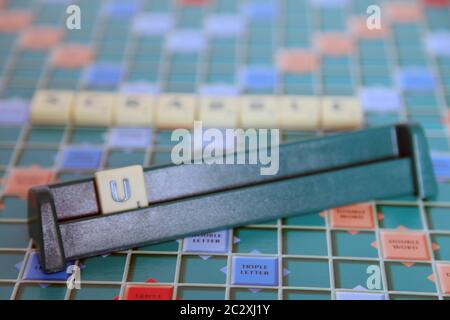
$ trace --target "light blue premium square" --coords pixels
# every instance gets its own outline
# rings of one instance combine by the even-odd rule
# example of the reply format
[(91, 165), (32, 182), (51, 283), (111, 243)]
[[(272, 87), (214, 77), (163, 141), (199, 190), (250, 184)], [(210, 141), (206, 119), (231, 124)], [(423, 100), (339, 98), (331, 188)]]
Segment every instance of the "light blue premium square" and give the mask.
[(82, 170), (94, 170), (98, 169), (101, 160), (102, 150), (97, 148), (85, 147), (67, 147), (64, 152), (61, 168), (65, 169)]
[(243, 285), (257, 285), (274, 286), (278, 285), (278, 259), (275, 257), (260, 257), (234, 256), (232, 259), (232, 284)]
[(374, 293), (366, 292), (368, 293), (362, 292), (336, 292), (336, 300), (386, 300), (386, 297), (384, 293)]
[(67, 279), (69, 275), (65, 270), (55, 273), (49, 273), (47, 274), (42, 271), (41, 263), (40, 265), (38, 254), (36, 252), (32, 252), (29, 257), (25, 271), (24, 275), (24, 279), (29, 280), (59, 280), (63, 281)]
[(183, 252), (206, 252), (223, 253), (228, 251), (229, 243), (229, 230), (225, 230), (223, 231), (213, 232), (191, 237), (185, 238), (184, 241)]
[(109, 143), (111, 147), (118, 148), (146, 148), (150, 146), (151, 136), (151, 130), (146, 128), (115, 128), (111, 130), (109, 137)]

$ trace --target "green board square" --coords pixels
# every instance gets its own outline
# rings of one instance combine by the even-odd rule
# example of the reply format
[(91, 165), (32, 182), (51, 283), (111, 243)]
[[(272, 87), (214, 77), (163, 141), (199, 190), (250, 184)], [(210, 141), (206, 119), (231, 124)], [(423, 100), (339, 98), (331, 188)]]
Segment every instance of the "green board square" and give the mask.
[[(140, 70), (144, 69), (151, 70), (155, 72), (159, 69), (159, 62), (161, 61), (162, 55), (161, 51), (157, 49), (155, 49), (150, 46), (144, 46), (139, 48), (136, 52), (136, 56), (133, 61), (131, 67), (135, 70)], [(154, 50), (154, 52), (148, 52)]]
[(430, 264), (417, 263), (411, 266), (406, 266), (400, 263), (386, 263), (385, 267), (387, 276), (389, 290), (396, 291), (430, 292), (436, 292), (436, 284), (427, 278), (434, 273)]
[(269, 220), (264, 222), (255, 224), (257, 226), (276, 226), (278, 222), (278, 220), (276, 219), (272, 219), (274, 220)]
[(356, 234), (352, 234), (346, 231), (334, 231), (332, 235), (333, 251), (333, 256), (354, 257), (368, 257), (373, 258), (378, 257), (378, 250), (371, 245), (375, 240), (376, 242), (375, 234), (371, 232), (360, 232)]
[(63, 81), (67, 80), (78, 81), (79, 78), (81, 73), (81, 70), (74, 70), (58, 69), (54, 69), (51, 74), (52, 78), (56, 80)]
[(58, 285), (52, 284), (48, 286), (42, 287), (37, 284), (22, 284), (19, 289), (16, 299), (21, 300), (64, 300), (67, 289), (66, 285)]
[(1, 200), (5, 208), (1, 209), (0, 210), (0, 219), (26, 219), (27, 217), (27, 202), (26, 200), (14, 197), (6, 197)]
[(152, 160), (151, 164), (154, 166), (170, 164), (172, 163), (171, 158), (171, 152), (165, 152), (157, 151), (152, 154)]
[[(362, 261), (335, 261), (334, 265), (335, 271), (335, 283), (337, 288), (349, 289), (353, 289), (359, 286), (369, 289), (367, 286), (368, 279), (374, 274), (370, 272), (369, 266), (377, 266), (380, 271), (378, 262)], [(379, 287), (371, 289), (381, 290), (383, 289), (382, 284), (382, 279), (379, 279)]]
[(33, 127), (29, 133), (29, 134), (26, 141), (29, 143), (40, 143), (59, 144), (62, 138), (65, 131), (65, 129), (63, 128), (58, 128), (38, 127)]
[(450, 183), (438, 183), (438, 191), (435, 197), (429, 200), (431, 200), (441, 202), (449, 202), (450, 200)]
[(364, 74), (362, 77), (362, 81), (361, 81), (364, 86), (390, 86), (392, 85), (392, 81), (390, 77), (389, 76), (381, 75), (374, 75)]
[[(285, 91), (285, 93), (289, 94), (310, 93), (312, 94), (314, 91), (314, 86), (313, 79), (311, 79), (307, 81), (301, 81), (301, 79), (293, 78), (289, 78), (289, 82), (286, 81), (283, 85), (283, 87)], [(294, 82), (298, 80), (298, 83)]]
[(326, 231), (304, 230), (285, 230), (283, 234), (284, 246), (284, 254), (300, 255), (321, 256), (326, 256), (328, 253), (327, 246)]
[(182, 267), (180, 282), (185, 283), (197, 283), (220, 284), (224, 284), (226, 280), (226, 275), (222, 269), (227, 266), (227, 257), (211, 256), (208, 258), (196, 256), (183, 256)]
[(166, 85), (165, 91), (169, 93), (191, 93), (195, 90), (196, 86), (194, 82), (190, 83), (176, 83), (168, 82), (167, 87)]
[(407, 295), (391, 294), (389, 297), (390, 300), (409, 300), (407, 301), (414, 300), (436, 300), (440, 299), (436, 296), (417, 295)]
[(274, 89), (266, 89), (260, 88), (262, 89), (256, 88), (253, 89), (249, 88), (247, 89), (245, 89), (244, 92), (246, 94), (250, 94), (259, 95), (257, 94), (264, 95), (270, 95), (274, 94)]
[(70, 90), (74, 91), (77, 89), (78, 81), (72, 80), (56, 80), (53, 78), (49, 80), (48, 87), (50, 87), (56, 90)]
[(18, 275), (19, 272), (16, 266), (17, 265), (22, 262), (24, 258), (24, 254), (23, 253), (15, 252), (1, 252), (0, 255), (0, 279), (16, 279)]
[(15, 98), (19, 96), (25, 99), (31, 99), (33, 96), (35, 91), (34, 86), (26, 87), (18, 87), (10, 86), (3, 94), (3, 98)]
[(90, 22), (86, 22), (83, 28), (83, 30), (74, 30), (66, 35), (65, 36), (65, 41), (70, 42), (74, 42), (87, 44), (91, 43), (91, 34), (89, 33), (92, 29)]
[(234, 230), (234, 236), (239, 239), (234, 246), (234, 252), (245, 253), (249, 253), (254, 251), (258, 251), (261, 253), (265, 253), (270, 254), (277, 253), (277, 231), (270, 229), (257, 229), (243, 228), (239, 228)]
[(128, 281), (137, 282), (144, 282), (150, 279), (154, 279), (159, 282), (166, 283), (172, 283), (174, 280), (177, 255), (142, 255), (134, 254), (131, 261), (129, 273), (129, 277)]
[(0, 148), (0, 165), (7, 166), (9, 163), (14, 149), (12, 148)]
[[(436, 230), (450, 230), (450, 208), (428, 207), (426, 210), (428, 219), (428, 223), (430, 228)], [(448, 185), (449, 187), (449, 192), (450, 190), (450, 185)]]
[(405, 196), (401, 197), (394, 197), (382, 199), (384, 200), (398, 202), (416, 202), (417, 198), (414, 196)]
[[(245, 60), (246, 60), (247, 64), (250, 65), (254, 64), (255, 65), (261, 64), (262, 65), (272, 65), (274, 61), (274, 59), (272, 56), (268, 55), (259, 55), (252, 54), (254, 55), (248, 55)], [(268, 91), (266, 92), (272, 92), (272, 90)]]
[(283, 299), (286, 300), (331, 300), (331, 296), (330, 292), (326, 291), (309, 291), (289, 290), (285, 290)]
[(293, 226), (315, 226), (320, 227), (325, 226), (325, 220), (321, 215), (320, 217), (320, 213), (315, 213), (311, 214), (298, 216), (295, 216), (284, 219), (284, 225)]
[(158, 73), (154, 72), (145, 72), (137, 71), (135, 72), (130, 72), (130, 73), (127, 78), (129, 82), (130, 81), (138, 81), (136, 82), (142, 81), (155, 82), (159, 81), (159, 77)]
[(164, 130), (162, 130), (158, 132), (157, 137), (157, 145), (160, 146), (168, 147), (172, 147), (178, 143), (178, 141), (172, 141), (171, 139), (172, 131)]
[(344, 56), (340, 57), (333, 57), (329, 56), (323, 58), (323, 65), (328, 67), (333, 66), (345, 66), (349, 67), (351, 62), (349, 57)]
[(199, 54), (195, 53), (176, 53), (171, 56), (171, 66), (176, 65), (191, 66), (196, 63), (199, 59)]
[(351, 86), (352, 84), (350, 78), (346, 78), (349, 76), (347, 75), (339, 76), (335, 76), (327, 75), (323, 81), (325, 86), (331, 87), (338, 86), (336, 87), (343, 86)]
[(196, 81), (195, 74), (195, 69), (191, 69), (193, 70), (189, 70), (181, 71), (181, 73), (172, 73), (169, 75), (168, 82), (172, 84), (182, 85), (186, 84), (188, 86)]
[(409, 229), (422, 229), (422, 225), (419, 208), (415, 206), (392, 206), (385, 205), (377, 207), (377, 212), (382, 213), (383, 217), (381, 221), (381, 227), (386, 228), (395, 229), (401, 226), (403, 226)]
[(73, 173), (63, 172), (58, 175), (59, 181), (64, 182), (78, 180), (88, 178), (92, 178), (94, 174), (94, 172), (91, 173), (93, 174), (81, 173)]
[(178, 23), (178, 27), (183, 28), (190, 28), (194, 29), (195, 28), (199, 29), (201, 26), (203, 22), (202, 22), (201, 18), (197, 20), (193, 20), (185, 18), (185, 19), (180, 20)]
[(75, 128), (72, 132), (70, 143), (75, 144), (89, 143), (92, 144), (103, 144), (105, 143), (106, 135), (106, 129), (100, 128)]
[(126, 255), (120, 254), (114, 254), (103, 257), (104, 256), (99, 256), (85, 259), (81, 262), (85, 267), (82, 269), (81, 276), (82, 281), (121, 281), (123, 276), (124, 268), (126, 259)]
[[(27, 51), (23, 51), (18, 55), (18, 59), (22, 60), (23, 62), (28, 61), (33, 61), (38, 64), (38, 63), (43, 62), (48, 53), (44, 52), (28, 51)], [(31, 2), (30, 0), (25, 0), (27, 1), (20, 1), (24, 8), (25, 7), (29, 7), (29, 6)], [(38, 69), (40, 68), (35, 68)]]
[(308, 140), (314, 138), (316, 135), (313, 133), (306, 132), (288, 131), (283, 131), (282, 140), (283, 143), (290, 142)]
[(423, 67), (427, 66), (427, 62), (426, 62), (425, 58), (410, 58), (404, 57), (406, 58), (399, 58), (398, 62), (401, 67), (412, 67), (423, 66)]
[(437, 115), (414, 115), (410, 117), (412, 121), (419, 123), (423, 128), (426, 131), (432, 131), (436, 132), (437, 131), (443, 133), (444, 129), (444, 126), (443, 126), (441, 117)]
[(20, 127), (2, 127), (4, 126), (0, 127), (0, 143), (15, 143), (20, 135), (21, 129)]
[(296, 74), (285, 74), (287, 75), (283, 75), (282, 80), (284, 85), (296, 85), (294, 86), (302, 85), (306, 85), (313, 86), (314, 83), (316, 79), (315, 78), (313, 74), (298, 75)]
[(439, 247), (435, 252), (435, 258), (438, 260), (443, 260), (450, 261), (450, 235), (433, 235), (432, 238), (432, 242), (438, 245)]
[(206, 75), (206, 80), (204, 81), (210, 84), (217, 83), (227, 83), (231, 84), (234, 83), (235, 79), (235, 77), (233, 74), (223, 73), (211, 73), (211, 72)]
[(73, 290), (72, 293), (71, 299), (82, 300), (112, 300), (119, 296), (120, 290), (120, 286), (104, 285), (82, 285), (80, 290)]
[(353, 94), (353, 90), (351, 87), (347, 86), (325, 86), (324, 84), (323, 89), (323, 93), (327, 95), (331, 95), (344, 96), (351, 95)]
[(128, 76), (128, 80), (132, 80), (134, 75), (136, 77), (146, 78), (148, 75), (148, 73), (154, 73), (153, 77), (149, 79), (158, 80), (158, 73), (159, 67), (158, 62), (160, 58), (159, 56), (138, 56), (135, 58), (142, 61), (136, 61), (129, 70), (130, 74)]
[(6, 224), (0, 224), (0, 248), (25, 248), (28, 246), (29, 240), (28, 232), (28, 228), (26, 223), (16, 224), (18, 223), (10, 223)]
[(377, 126), (397, 123), (399, 120), (399, 116), (396, 114), (368, 114), (367, 116), (366, 114), (366, 119), (369, 126)]
[[(159, 64), (158, 64), (161, 58), (161, 53), (153, 53), (155, 54), (149, 56), (144, 53), (138, 52), (134, 60), (134, 62), (130, 67), (129, 71), (135, 73), (144, 73), (141, 71), (152, 72), (157, 73), (159, 69)], [(153, 50), (150, 48), (146, 48), (143, 50), (147, 50), (147, 54), (149, 50)]]
[(57, 156), (57, 149), (39, 149), (25, 148), (20, 155), (18, 163), (19, 166), (25, 166), (37, 165), (48, 168), (53, 166)]
[(10, 300), (12, 292), (14, 288), (14, 284), (4, 283), (0, 283), (0, 300)]
[(285, 262), (285, 269), (287, 269), (287, 274), (284, 278), (284, 285), (290, 286), (303, 287), (326, 288), (330, 287), (329, 271), (329, 267), (328, 260), (304, 259), (286, 259)]
[(218, 76), (223, 74), (234, 78), (235, 74), (234, 70), (232, 69), (234, 66), (237, 58), (232, 51), (228, 52), (224, 51), (219, 54), (216, 54), (210, 57), (210, 62), (208, 67), (208, 71), (207, 75), (214, 75)]
[(207, 288), (185, 287), (181, 287), (178, 291), (178, 298), (182, 300), (223, 300), (225, 297), (225, 289), (219, 288)]
[(122, 167), (134, 165), (145, 165), (144, 162), (145, 156), (145, 152), (139, 151), (111, 151), (108, 156), (107, 161), (107, 168), (113, 168)]
[(241, 288), (236, 288), (231, 291), (231, 299), (234, 300), (277, 300), (278, 298), (278, 291), (276, 290), (266, 290), (250, 291), (249, 289)]
[(163, 0), (154, 0), (156, 1), (151, 1), (146, 3), (146, 6), (147, 10), (152, 11), (161, 12), (165, 12), (169, 11), (171, 7), (171, 3), (167, 1)]
[(390, 71), (387, 62), (382, 59), (378, 59), (371, 57), (367, 57), (363, 59), (363, 63), (360, 70), (363, 73), (375, 76), (381, 76), (390, 77)]
[[(124, 58), (123, 54), (119, 54), (109, 53), (108, 48), (105, 48), (103, 52), (99, 51), (96, 58), (100, 60), (108, 61), (114, 63), (120, 63)], [(105, 87), (102, 88), (102, 91), (114, 91), (118, 88), (114, 84), (113, 86), (109, 86)], [(90, 89), (94, 90), (96, 88), (93, 86), (89, 86)]]
[(430, 107), (434, 108), (439, 106), (436, 96), (432, 94), (427, 94), (423, 93), (419, 94), (414, 93), (405, 93), (404, 98), (405, 103), (408, 108), (430, 108)]
[(428, 144), (430, 149), (434, 151), (444, 151), (442, 152), (448, 151), (450, 150), (447, 138), (439, 137), (429, 137), (428, 140)]
[(165, 242), (146, 246), (140, 247), (136, 250), (141, 251), (148, 251), (167, 252), (177, 252), (179, 247), (179, 243), (176, 241), (168, 241), (170, 242)]

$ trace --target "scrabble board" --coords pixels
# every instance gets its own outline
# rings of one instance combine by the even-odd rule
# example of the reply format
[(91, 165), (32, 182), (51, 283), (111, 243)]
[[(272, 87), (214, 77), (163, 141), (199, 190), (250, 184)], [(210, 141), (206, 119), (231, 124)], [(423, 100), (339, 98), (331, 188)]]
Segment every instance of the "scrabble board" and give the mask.
[[(450, 146), (449, 142), (450, 72), (450, 0), (438, 0), (142, 0), (124, 1), (112, 0), (2, 0), (0, 7), (0, 299), (340, 299), (450, 299)], [(420, 123), (426, 131), (440, 190), (436, 198), (425, 201), (414, 198), (385, 199), (284, 219), (139, 248), (72, 262), (80, 269), (81, 289), (66, 287), (67, 272), (43, 274), (27, 229), (27, 191), (30, 186), (90, 177), (99, 170), (138, 164), (146, 167), (170, 162), (171, 131), (163, 126), (139, 125), (132, 118), (126, 127), (95, 122), (95, 118), (79, 116), (80, 121), (93, 121), (88, 125), (67, 120), (63, 115), (35, 118), (30, 109), (32, 98), (45, 90), (55, 90), (63, 100), (76, 91), (102, 92), (102, 104), (107, 95), (143, 94), (147, 97), (175, 94), (199, 97), (243, 98), (247, 95), (280, 96), (307, 96), (311, 98), (350, 97), (364, 109), (364, 126), (368, 127), (410, 120)], [(329, 133), (308, 123), (302, 131), (284, 127), (281, 132), (282, 142), (302, 140)], [(81, 30), (66, 29), (67, 8), (71, 3), (81, 7)], [(381, 29), (366, 29), (367, 9), (372, 4), (381, 9)], [(175, 112), (164, 119), (184, 122), (185, 116)]]

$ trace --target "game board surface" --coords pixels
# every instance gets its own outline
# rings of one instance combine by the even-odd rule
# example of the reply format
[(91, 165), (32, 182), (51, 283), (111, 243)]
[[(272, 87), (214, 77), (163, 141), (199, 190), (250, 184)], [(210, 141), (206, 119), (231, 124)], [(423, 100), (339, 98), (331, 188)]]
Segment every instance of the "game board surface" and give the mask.
[[(448, 130), (448, 108), (450, 104), (450, 1), (312, 0), (145, 0), (123, 1), (5, 0), (0, 5), (0, 299), (123, 299), (132, 287), (153, 286), (158, 295), (179, 299), (446, 299), (450, 299), (450, 150)], [(341, 96), (357, 96), (364, 108), (366, 126), (373, 126), (408, 120), (418, 121), (425, 128), (439, 182), (439, 193), (436, 198), (425, 202), (414, 198), (390, 199), (224, 231), (205, 236), (157, 244), (75, 262), (81, 269), (81, 290), (69, 290), (66, 285), (67, 272), (45, 275), (40, 272), (37, 258), (27, 232), (26, 191), (14, 182), (34, 176), (38, 184), (86, 177), (101, 169), (140, 164), (146, 166), (170, 163), (171, 131), (154, 128), (116, 128), (31, 125), (28, 120), (29, 103), (37, 89), (82, 90), (152, 93), (187, 93), (231, 95), (250, 94)], [(369, 5), (380, 5), (383, 29), (369, 32), (361, 26), (367, 17), (366, 10)], [(82, 30), (66, 30), (66, 7), (73, 2), (81, 7)], [(282, 141), (306, 139), (325, 132), (282, 130)], [(249, 265), (264, 266), (265, 276), (249, 276), (238, 271)], [(369, 270), (380, 271), (379, 286), (371, 286)], [(413, 248), (402, 250), (394, 246), (404, 240)]]

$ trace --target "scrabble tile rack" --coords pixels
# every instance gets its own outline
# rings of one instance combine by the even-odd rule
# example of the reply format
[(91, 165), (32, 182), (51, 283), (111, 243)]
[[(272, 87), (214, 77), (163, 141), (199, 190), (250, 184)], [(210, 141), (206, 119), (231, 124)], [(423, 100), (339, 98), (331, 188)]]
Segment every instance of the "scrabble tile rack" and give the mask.
[[(31, 188), (28, 193), (28, 211), (30, 223), (30, 234), (39, 250), (42, 269), (48, 273), (63, 270), (68, 261), (173, 239), (207, 233), (221, 229), (262, 222), (272, 219), (307, 214), (333, 207), (374, 199), (381, 199), (389, 197), (416, 196), (422, 199), (432, 198), (438, 193), (430, 155), (423, 130), (417, 124), (380, 127), (300, 142), (279, 145), (279, 171), (271, 175), (261, 175), (262, 166), (257, 164), (235, 165), (194, 165), (190, 163), (178, 166), (163, 166), (144, 170), (142, 166), (136, 165), (95, 172), (94, 179), (84, 179), (61, 184), (43, 185)], [(118, 185), (123, 183), (124, 192), (119, 195)], [(334, 158), (322, 158), (322, 154), (332, 154)], [(369, 150), (365, 149), (366, 145), (375, 145)], [(363, 191), (358, 185), (365, 185)], [(322, 194), (316, 194), (320, 188)]]
[[(76, 263), (81, 266), (82, 290), (67, 290), (64, 280), (25, 280), (25, 269), (34, 249), (26, 234), (26, 206), (23, 200), (5, 195), (3, 187), (0, 192), (0, 201), (4, 206), (0, 211), (0, 299), (49, 299), (122, 298), (127, 284), (165, 285), (174, 286), (173, 296), (183, 299), (198, 298), (238, 299), (243, 298), (299, 299), (316, 298), (335, 299), (338, 292), (368, 292), (357, 286), (364, 286), (367, 275), (364, 267), (369, 264), (379, 264), (382, 274), (382, 290), (369, 291), (385, 294), (391, 299), (413, 298), (432, 299), (450, 299), (439, 284), (438, 264), (450, 264), (448, 240), (450, 236), (450, 189), (448, 181), (444, 176), (439, 186), (440, 190), (437, 200), (424, 202), (413, 198), (369, 202), (374, 214), (374, 227), (369, 229), (334, 227), (331, 222), (331, 211), (302, 218), (285, 219), (231, 230), (226, 253), (183, 252), (184, 240), (121, 252), (105, 257), (90, 258)], [(421, 8), (425, 17), (406, 26), (400, 24), (393, 28), (394, 34), (384, 39), (361, 42), (357, 53), (350, 55), (351, 61), (359, 61), (350, 67), (341, 61), (337, 67), (329, 67), (325, 58), (323, 70), (312, 71), (311, 77), (299, 77), (305, 84), (295, 88), (284, 79), (268, 94), (356, 94), (356, 89), (374, 82), (402, 90), (393, 80), (395, 66), (427, 65), (440, 77), (436, 87), (417, 101), (417, 92), (402, 91), (401, 110), (384, 114), (369, 111), (365, 117), (369, 126), (401, 120), (416, 120), (424, 125), (432, 151), (446, 154), (450, 153), (448, 128), (440, 120), (445, 118), (449, 104), (448, 57), (435, 57), (418, 49), (414, 55), (410, 48), (423, 48), (426, 34), (437, 29), (450, 29), (447, 9)], [(60, 128), (13, 125), (2, 127), (0, 133), (0, 173), (6, 182), (14, 168), (37, 163), (54, 171), (57, 178), (63, 180), (92, 174), (95, 170), (87, 169), (78, 172), (62, 168), (58, 156), (68, 145), (90, 143), (103, 151), (98, 169), (127, 165), (131, 161), (145, 165), (165, 163), (170, 147), (170, 132), (153, 129), (150, 147), (128, 149), (121, 147), (113, 147), (104, 139), (114, 128), (80, 128), (69, 125)], [(0, 85), (1, 100), (16, 96), (29, 100), (36, 88), (69, 89), (91, 89), (82, 78), (81, 68), (68, 71), (46, 63), (48, 53), (21, 49), (15, 44), (19, 33), (5, 34), (0, 35), (1, 80)], [(158, 40), (146, 42), (138, 37), (128, 37), (129, 31), (104, 19), (95, 20), (103, 2), (79, 1), (90, 7), (85, 31), (66, 35), (65, 40), (90, 44), (94, 32), (94, 45), (98, 53), (97, 62), (124, 59), (129, 81), (139, 80), (139, 73), (131, 62), (140, 60), (139, 45), (158, 48)], [(159, 62), (147, 65), (147, 73), (155, 69), (153, 81), (161, 85), (162, 92), (194, 92), (206, 78), (227, 80), (231, 75), (222, 69), (217, 74), (212, 71), (223, 58), (215, 53), (221, 49), (219, 40), (211, 39), (210, 56), (203, 55), (195, 68), (183, 69), (176, 54), (171, 56), (158, 51), (154, 58)], [(381, 247), (381, 230), (396, 230), (401, 226), (425, 233), (431, 260), (417, 261), (410, 268), (402, 264), (403, 260), (387, 259), (369, 244), (374, 241)], [(277, 286), (231, 285), (232, 258), (237, 256), (268, 256), (277, 258), (279, 281)], [(337, 11), (339, 17), (333, 25), (333, 19), (326, 19), (328, 11), (310, 8), (306, 1), (294, 0), (297, 6), (308, 6), (307, 17), (316, 16), (324, 19), (298, 19), (306, 22), (303, 28), (309, 36), (313, 31), (340, 28), (348, 16), (364, 14), (366, 7), (375, 1), (350, 1), (345, 9)], [(194, 26), (209, 13), (237, 12), (238, 8), (232, 0), (218, 1), (197, 19), (186, 17), (179, 3), (164, 1), (143, 1), (146, 11), (174, 11), (181, 26)], [(62, 11), (40, 1), (9, 1), (6, 5), (19, 7), (36, 15), (34, 24), (62, 26)], [(268, 58), (253, 54), (250, 40), (258, 32), (252, 29), (236, 45), (241, 64), (254, 64)], [(325, 134), (321, 132), (296, 132), (283, 130), (284, 141)], [(281, 25), (273, 39), (275, 47), (292, 44)], [(329, 82), (346, 76), (347, 71), (355, 81), (350, 85), (330, 86)], [(109, 34), (114, 34), (117, 40), (129, 39), (125, 56), (123, 47), (115, 46)], [(197, 72), (203, 77), (194, 81), (186, 80), (186, 73)], [(294, 239), (316, 239), (306, 246), (300, 241), (291, 243), (291, 234)], [(379, 61), (384, 68), (375, 68), (366, 61)], [(307, 38), (297, 40), (309, 45), (311, 38)], [(309, 274), (308, 279), (299, 278), (299, 274)], [(366, 247), (358, 248), (357, 243), (367, 243)], [(426, 277), (435, 274), (434, 283)], [(411, 1), (422, 7), (422, 1)], [(374, 43), (379, 49), (374, 54)], [(115, 84), (107, 89), (116, 90)], [(350, 279), (348, 274), (359, 275)]]

